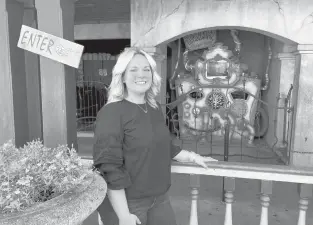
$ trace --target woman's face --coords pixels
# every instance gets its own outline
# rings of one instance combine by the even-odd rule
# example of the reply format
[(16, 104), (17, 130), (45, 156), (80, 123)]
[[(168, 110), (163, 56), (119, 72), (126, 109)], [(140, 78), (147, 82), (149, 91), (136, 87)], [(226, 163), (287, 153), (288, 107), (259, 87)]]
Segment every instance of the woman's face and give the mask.
[(124, 77), (124, 81), (126, 85), (127, 91), (129, 96), (133, 96), (144, 95), (149, 88), (151, 87), (152, 81), (152, 73), (149, 62), (148, 61), (145, 56), (144, 56), (140, 54), (136, 54), (132, 59), (128, 65), (126, 69)]

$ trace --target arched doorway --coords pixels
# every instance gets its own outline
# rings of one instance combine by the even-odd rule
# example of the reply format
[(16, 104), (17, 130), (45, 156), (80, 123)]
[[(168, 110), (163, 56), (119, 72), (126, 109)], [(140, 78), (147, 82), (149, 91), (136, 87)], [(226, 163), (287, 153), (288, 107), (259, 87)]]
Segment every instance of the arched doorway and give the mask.
[[(295, 43), (282, 37), (278, 39), (259, 33), (245, 30), (225, 29), (195, 31), (186, 35), (167, 44), (170, 52), (168, 59), (172, 68), (168, 67), (167, 82), (167, 102), (180, 101), (177, 107), (167, 111), (167, 120), (172, 133), (176, 135), (175, 141), (182, 145), (184, 149), (192, 149), (202, 154), (219, 157), (223, 157), (235, 161), (254, 161), (264, 163), (277, 164), (282, 163), (275, 155), (279, 153), (284, 162), (288, 164), (288, 149), (291, 139), (292, 111), (291, 95), (294, 75), (291, 70), (288, 75), (284, 72), (282, 80), (282, 71), (285, 67), (278, 54), (282, 51), (289, 51), (296, 47)], [(225, 118), (228, 118), (229, 139), (226, 145), (225, 126)], [(293, 62), (290, 69), (294, 69), (294, 59), (290, 58), (289, 64)], [(225, 146), (229, 147), (227, 153), (224, 152)]]

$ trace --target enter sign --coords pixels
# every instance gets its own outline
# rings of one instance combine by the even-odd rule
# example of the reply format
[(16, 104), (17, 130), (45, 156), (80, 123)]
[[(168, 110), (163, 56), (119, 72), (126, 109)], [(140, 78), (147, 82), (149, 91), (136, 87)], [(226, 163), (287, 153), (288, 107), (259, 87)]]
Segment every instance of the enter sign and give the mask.
[(84, 48), (84, 46), (75, 43), (47, 33), (41, 31), (24, 25), (23, 24), (20, 33), (20, 35), (17, 46), (20, 48), (48, 58), (73, 67), (78, 68)]

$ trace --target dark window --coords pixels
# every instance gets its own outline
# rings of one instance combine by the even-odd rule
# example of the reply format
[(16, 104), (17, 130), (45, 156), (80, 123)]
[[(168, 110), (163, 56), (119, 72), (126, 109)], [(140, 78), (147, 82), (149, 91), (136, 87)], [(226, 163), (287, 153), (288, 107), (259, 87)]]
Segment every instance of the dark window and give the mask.
[(233, 99), (242, 99), (247, 100), (247, 99), (249, 95), (246, 93), (242, 91), (238, 90), (239, 91), (235, 91), (231, 93), (231, 95)]
[(194, 99), (199, 99), (203, 98), (203, 93), (199, 91), (194, 91), (190, 93), (189, 96)]

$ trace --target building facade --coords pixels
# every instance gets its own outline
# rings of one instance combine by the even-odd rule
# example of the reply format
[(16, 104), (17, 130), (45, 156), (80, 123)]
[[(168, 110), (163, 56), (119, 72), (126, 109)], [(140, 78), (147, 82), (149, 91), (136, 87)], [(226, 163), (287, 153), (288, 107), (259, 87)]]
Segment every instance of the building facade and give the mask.
[[(214, 30), (219, 32), (219, 38), (227, 43), (225, 30), (235, 30), (239, 31), (247, 64), (255, 73), (265, 73), (265, 66), (268, 52), (264, 49), (266, 38), (271, 38), (272, 62), (269, 70), (272, 87), (263, 97), (268, 103), (275, 104), (277, 95), (282, 96), (282, 104), (287, 96), (291, 83), (293, 86), (291, 100), (294, 110), (290, 129), (290, 155), (292, 164), (309, 166), (313, 165), (313, 156), (311, 147), (313, 143), (313, 124), (312, 120), (313, 100), (313, 79), (311, 75), (313, 70), (313, 15), (313, 3), (309, 0), (263, 1), (243, 0), (213, 1), (192, 0), (155, 1), (149, 0), (130, 0), (130, 20), (125, 22), (89, 24), (75, 23), (75, 15), (78, 11), (77, 5), (82, 1), (66, 0), (45, 1), (39, 0), (3, 0), (0, 4), (0, 16), (1, 40), (0, 69), (1, 73), (0, 88), (0, 145), (9, 139), (14, 138), (17, 145), (22, 145), (26, 142), (36, 138), (41, 138), (47, 146), (54, 146), (60, 144), (72, 144), (76, 147), (77, 140), (75, 106), (75, 69), (43, 57), (25, 51), (16, 47), (22, 23), (27, 25), (71, 41), (78, 39), (131, 38), (131, 45), (143, 47), (156, 58), (158, 69), (164, 80), (169, 80), (168, 51), (169, 47), (173, 54), (178, 51), (177, 40), (193, 33), (206, 30)], [(269, 144), (276, 142), (272, 138), (274, 133), (279, 135), (284, 132), (279, 128), (270, 125), (266, 138)], [(158, 100), (162, 103), (166, 103), (166, 84), (164, 84)], [(272, 122), (277, 111), (271, 109), (269, 113)], [(283, 115), (278, 115), (276, 121), (279, 125), (283, 121)], [(278, 137), (279, 141), (284, 137)]]

